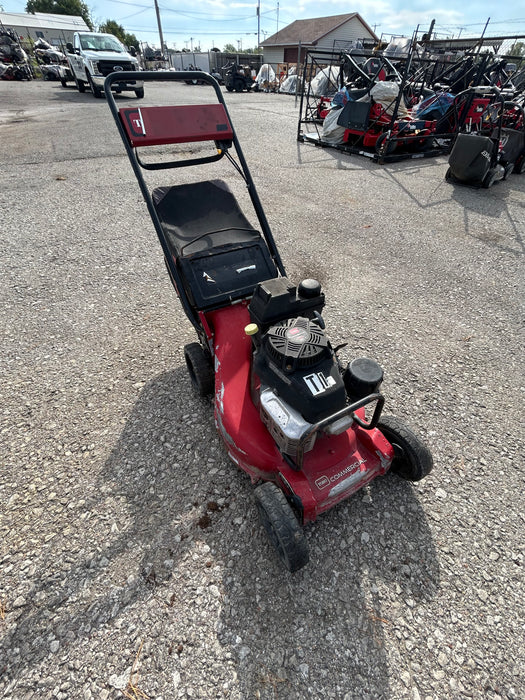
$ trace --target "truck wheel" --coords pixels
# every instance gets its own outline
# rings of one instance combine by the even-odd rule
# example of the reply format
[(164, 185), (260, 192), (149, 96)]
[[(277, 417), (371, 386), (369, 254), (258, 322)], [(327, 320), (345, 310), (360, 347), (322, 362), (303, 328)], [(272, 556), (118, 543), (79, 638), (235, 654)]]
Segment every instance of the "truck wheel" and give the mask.
[(137, 99), (142, 99), (144, 96), (144, 88), (140, 88), (135, 90), (135, 94)]
[(102, 95), (102, 89), (96, 85), (95, 84), (90, 74), (88, 73), (87, 72), (87, 77), (89, 85), (94, 97), (98, 99), (100, 99)]
[(65, 88), (67, 87), (67, 83), (65, 79), (64, 78), (60, 78), (60, 82), (62, 87)]
[(234, 90), (237, 92), (242, 92), (244, 88), (244, 83), (242, 80), (238, 79), (237, 78), (234, 82)]
[(272, 544), (280, 558), (290, 572), (294, 572), (305, 566), (309, 560), (308, 547), (304, 533), (296, 517), (283, 492), (273, 482), (265, 482), (253, 490), (261, 522)]
[(76, 87), (80, 93), (84, 93), (86, 88), (85, 83), (85, 82), (76, 78), (75, 79)]
[(394, 457), (391, 468), (392, 472), (404, 479), (411, 481), (419, 481), (431, 472), (433, 465), (433, 461), (431, 453), (425, 444), (402, 422), (394, 416), (384, 415), (378, 423), (377, 427), (391, 444), (394, 449)]

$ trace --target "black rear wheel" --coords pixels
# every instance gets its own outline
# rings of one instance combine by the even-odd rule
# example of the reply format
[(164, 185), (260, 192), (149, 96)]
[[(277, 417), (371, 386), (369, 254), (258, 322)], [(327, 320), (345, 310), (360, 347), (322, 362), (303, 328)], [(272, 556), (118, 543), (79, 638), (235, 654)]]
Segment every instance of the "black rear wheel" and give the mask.
[(305, 566), (309, 560), (308, 547), (304, 533), (296, 517), (283, 492), (273, 482), (265, 482), (253, 490), (261, 522), (265, 529), (272, 544), (280, 558), (290, 572), (294, 572)]
[(404, 479), (411, 481), (419, 481), (431, 472), (433, 465), (432, 456), (427, 446), (401, 421), (393, 416), (382, 416), (377, 426), (394, 448), (394, 459), (391, 467), (391, 471)]
[(184, 355), (191, 381), (198, 394), (203, 397), (213, 394), (215, 389), (215, 377), (211, 357), (202, 347), (199, 343), (192, 343), (184, 346)]
[(240, 79), (236, 79), (234, 82), (234, 90), (237, 92), (242, 92), (244, 88), (244, 82)]
[(141, 99), (144, 97), (144, 88), (139, 88), (135, 90), (135, 92), (136, 98)]

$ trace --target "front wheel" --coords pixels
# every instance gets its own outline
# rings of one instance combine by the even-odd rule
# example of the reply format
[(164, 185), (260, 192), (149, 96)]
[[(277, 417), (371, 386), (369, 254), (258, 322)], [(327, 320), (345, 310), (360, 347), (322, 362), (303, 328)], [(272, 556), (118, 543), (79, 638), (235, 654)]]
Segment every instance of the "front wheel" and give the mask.
[(496, 182), (497, 178), (497, 173), (498, 175), (496, 168), (491, 168), (487, 173), (484, 178), (482, 182), (482, 186), (487, 189), (489, 188)]
[(390, 140), (387, 133), (382, 133), (378, 138), (375, 145), (375, 152), (380, 155), (384, 156), (389, 155), (395, 150), (398, 142), (394, 140)]
[(184, 353), (185, 359), (192, 384), (199, 395), (203, 397), (213, 394), (215, 389), (215, 376), (212, 364), (211, 357), (204, 350), (199, 343), (190, 343), (184, 347)]
[(94, 97), (98, 99), (100, 99), (102, 95), (102, 88), (98, 87), (94, 82), (90, 74), (87, 74), (87, 77), (89, 85)]
[(67, 87), (67, 83), (65, 79), (64, 78), (60, 78), (60, 82), (62, 87), (65, 88)]
[(273, 482), (265, 482), (253, 490), (261, 522), (266, 531), (271, 542), (281, 560), (292, 573), (305, 566), (309, 560), (308, 547), (304, 533), (296, 517), (283, 492)]
[(76, 87), (80, 93), (84, 93), (86, 88), (85, 82), (76, 78), (75, 79)]
[(135, 90), (135, 94), (137, 99), (142, 99), (144, 96), (144, 88), (139, 88)]
[(391, 444), (394, 450), (394, 458), (391, 467), (391, 471), (404, 479), (411, 481), (419, 481), (431, 472), (433, 465), (433, 458), (427, 446), (401, 421), (393, 416), (381, 416), (377, 427)]

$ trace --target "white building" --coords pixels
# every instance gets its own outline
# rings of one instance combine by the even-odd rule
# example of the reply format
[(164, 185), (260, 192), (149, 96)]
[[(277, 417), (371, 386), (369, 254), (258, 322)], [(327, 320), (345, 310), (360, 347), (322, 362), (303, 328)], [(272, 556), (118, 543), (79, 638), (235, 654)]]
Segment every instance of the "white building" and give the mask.
[[(261, 43), (264, 53), (264, 62), (273, 64), (302, 62), (307, 49), (339, 50), (338, 45), (363, 40), (377, 42), (379, 38), (357, 12), (348, 14), (295, 21)], [(301, 50), (301, 56), (299, 56), (299, 46)]]
[(0, 29), (5, 28), (13, 29), (24, 42), (28, 39), (35, 40), (42, 38), (50, 44), (59, 47), (64, 46), (68, 42), (72, 41), (73, 33), (77, 31), (90, 31), (82, 17), (77, 16), (43, 13), (14, 13), (0, 12)]

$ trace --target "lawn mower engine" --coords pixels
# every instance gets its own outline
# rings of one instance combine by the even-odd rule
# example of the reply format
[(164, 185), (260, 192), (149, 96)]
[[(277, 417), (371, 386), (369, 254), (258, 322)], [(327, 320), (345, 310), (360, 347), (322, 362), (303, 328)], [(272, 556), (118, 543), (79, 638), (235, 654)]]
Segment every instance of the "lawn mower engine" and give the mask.
[[(324, 296), (317, 281), (309, 279), (301, 282), (297, 288), (282, 276), (265, 282), (257, 286), (249, 307), (255, 346), (252, 369), (252, 399), (259, 408), (261, 418), (282, 453), (293, 459), (297, 454), (300, 443), (305, 438), (302, 453), (312, 450), (318, 433), (311, 428), (346, 407), (350, 403), (378, 391), (383, 377), (382, 369), (373, 361), (362, 357), (343, 368), (324, 331), (324, 322), (320, 312), (324, 305)], [(348, 414), (324, 426), (323, 432), (329, 435), (338, 435), (350, 428), (353, 418)]]

